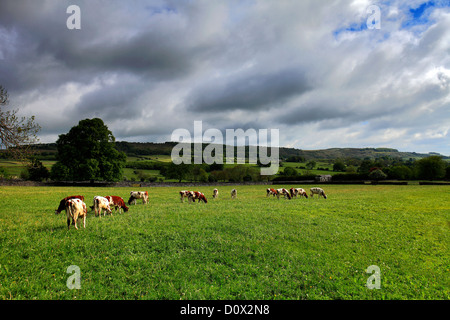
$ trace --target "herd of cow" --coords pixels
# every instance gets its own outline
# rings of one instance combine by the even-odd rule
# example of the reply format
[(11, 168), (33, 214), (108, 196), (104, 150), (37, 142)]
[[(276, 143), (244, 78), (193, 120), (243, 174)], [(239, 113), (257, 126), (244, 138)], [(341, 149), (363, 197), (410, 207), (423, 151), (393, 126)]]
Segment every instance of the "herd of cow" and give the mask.
[[(77, 230), (77, 220), (82, 218), (84, 229), (86, 224), (87, 208), (82, 195), (75, 195), (66, 197), (60, 201), (58, 209), (55, 210), (55, 214), (58, 214), (65, 210), (67, 215), (67, 224), (69, 230), (72, 223)], [(94, 196), (93, 205), (89, 208), (94, 211), (96, 216), (101, 217), (102, 210), (104, 210), (103, 216), (107, 213), (112, 214), (111, 208), (121, 211), (127, 212), (129, 209), (122, 198), (118, 196)], [(301, 188), (290, 188), (290, 190), (283, 188), (278, 189), (266, 188), (266, 197), (271, 195), (279, 199), (281, 195), (288, 199), (296, 198), (298, 196), (308, 198), (307, 192)], [(195, 201), (207, 203), (206, 195), (198, 191), (191, 191), (183, 190), (179, 192), (182, 203), (186, 197), (190, 203)], [(128, 205), (135, 204), (137, 199), (142, 199), (143, 204), (147, 204), (149, 197), (147, 191), (131, 191)], [(316, 193), (319, 197), (328, 198), (322, 188), (315, 187), (310, 189), (310, 196), (313, 197)], [(237, 190), (232, 188), (231, 195), (232, 200), (237, 198)], [(213, 189), (213, 198), (217, 199), (219, 195), (218, 189)]]
[[(55, 211), (55, 214), (58, 214), (65, 210), (67, 215), (67, 224), (69, 230), (71, 222), (77, 230), (77, 220), (83, 218), (83, 227), (85, 227), (87, 212), (84, 196), (80, 195), (64, 197), (60, 202), (58, 207)], [(94, 210), (96, 216), (101, 217), (102, 210), (104, 210), (104, 216), (107, 212), (112, 215), (112, 207), (116, 210), (127, 212), (129, 209), (122, 198), (118, 196), (94, 196), (93, 202), (93, 206), (90, 206), (91, 210)], [(149, 196), (147, 191), (131, 191), (128, 205), (135, 204), (137, 199), (142, 199), (143, 203), (147, 205)]]
[[(276, 189), (269, 188), (265, 191), (267, 192), (267, 196), (271, 195), (275, 196), (279, 199), (280, 196), (284, 196), (286, 198), (291, 199), (298, 196), (308, 198), (307, 192), (302, 188), (290, 188), (290, 190), (284, 189), (286, 188)], [(316, 195), (317, 193), (318, 197), (322, 196), (323, 198), (327, 199), (327, 197), (323, 189), (318, 187), (312, 187), (314, 188), (310, 188), (310, 196), (313, 197), (315, 193)]]

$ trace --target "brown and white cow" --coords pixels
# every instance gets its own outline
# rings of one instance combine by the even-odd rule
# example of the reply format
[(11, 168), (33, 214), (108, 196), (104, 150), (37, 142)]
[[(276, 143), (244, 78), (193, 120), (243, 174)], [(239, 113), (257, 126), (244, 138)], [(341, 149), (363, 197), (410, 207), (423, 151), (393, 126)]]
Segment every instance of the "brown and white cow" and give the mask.
[(326, 198), (327, 200), (327, 197), (323, 189), (318, 187), (314, 187), (310, 189), (311, 193), (310, 197), (311, 196), (313, 199), (313, 195), (316, 194), (317, 194), (320, 199), (320, 196), (323, 196), (325, 200)]
[(295, 197), (296, 198), (299, 194), (301, 198), (302, 197), (308, 198), (308, 196), (306, 192), (303, 188), (291, 188), (290, 191), (291, 198)]
[(86, 225), (86, 220), (87, 212), (85, 203), (81, 200), (77, 198), (71, 198), (73, 199), (68, 199), (65, 203), (65, 208), (67, 215), (67, 219), (68, 231), (70, 228), (71, 220), (77, 230), (78, 230), (77, 223), (78, 218), (83, 218), (83, 226), (85, 229)]
[(103, 209), (105, 210), (104, 215), (106, 215), (106, 211), (107, 212), (112, 215), (112, 211), (110, 207), (110, 201), (106, 197), (98, 196), (94, 196), (94, 209), (96, 217), (98, 215), (101, 219), (101, 214)]
[(284, 188), (281, 188), (276, 190), (277, 191), (277, 195), (276, 193), (278, 200), (280, 197), (280, 195), (284, 195), (284, 198), (288, 198), (290, 201), (291, 197), (290, 194), (288, 190)]
[(266, 194), (267, 192), (266, 197), (270, 195), (274, 196), (274, 198), (277, 194), (277, 191), (275, 189), (271, 188), (267, 188), (266, 192)]
[(130, 209), (125, 205), (124, 199), (119, 196), (105, 196), (105, 198), (109, 200), (110, 208), (114, 207), (116, 212), (118, 208), (119, 209), (119, 213), (121, 213), (122, 208), (124, 212), (126, 212)]
[(62, 199), (59, 204), (58, 208), (55, 210), (55, 214), (59, 214), (64, 210), (66, 209), (65, 204), (67, 200), (76, 198), (81, 200), (84, 201), (84, 196), (80, 195), (72, 195), (74, 196), (69, 196)]
[(218, 196), (219, 192), (217, 188), (216, 187), (213, 191), (213, 197), (214, 199), (218, 198)]
[(183, 203), (185, 198), (189, 198), (189, 195), (192, 195), (193, 197), (193, 192), (191, 191), (183, 190), (179, 192), (180, 196), (181, 203), (182, 201)]
[(231, 192), (231, 198), (234, 199), (237, 197), (237, 190), (236, 189), (232, 189)]
[(196, 199), (198, 199), (198, 202), (204, 201), (202, 202), (207, 203), (207, 200), (204, 194), (198, 191), (192, 191), (188, 196), (189, 202), (195, 202)]
[(148, 197), (149, 199), (148, 192), (146, 191), (131, 191), (130, 193), (130, 197), (128, 201), (128, 204), (131, 205), (131, 203), (136, 204), (136, 199), (142, 199), (144, 205), (148, 203)]

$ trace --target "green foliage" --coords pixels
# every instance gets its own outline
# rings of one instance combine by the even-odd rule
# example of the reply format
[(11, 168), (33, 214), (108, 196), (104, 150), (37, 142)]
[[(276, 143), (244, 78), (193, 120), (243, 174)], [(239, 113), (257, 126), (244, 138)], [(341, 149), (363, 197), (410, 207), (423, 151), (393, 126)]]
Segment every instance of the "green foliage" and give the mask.
[(369, 173), (368, 177), (372, 180), (383, 180), (387, 178), (387, 175), (380, 169), (376, 169)]
[(28, 180), (35, 181), (42, 181), (47, 179), (50, 177), (50, 173), (48, 169), (44, 166), (42, 162), (35, 158), (32, 158), (30, 162), (27, 166), (26, 169), (28, 173)]
[(346, 167), (346, 164), (345, 166), (344, 162), (338, 160), (338, 161), (335, 162), (333, 166), (333, 171), (338, 171), (342, 172), (345, 171)]
[(398, 166), (393, 166), (386, 169), (387, 176), (391, 179), (397, 179), (401, 180), (412, 179), (414, 178), (414, 174), (413, 170), (409, 167), (405, 165), (396, 165)]
[(291, 167), (286, 167), (282, 173), (282, 175), (287, 176), (293, 176), (297, 175), (297, 172), (295, 168)]
[(200, 168), (199, 173), (199, 181), (202, 182), (208, 182), (208, 175), (204, 169), (202, 168)]
[(229, 177), (228, 176), (228, 172), (224, 170), (215, 170), (210, 173), (210, 176), (213, 181), (227, 181)]
[(371, 168), (374, 166), (373, 161), (369, 160), (370, 159), (366, 159), (362, 161), (357, 171), (362, 174), (369, 174)]
[(235, 166), (228, 168), (225, 169), (227, 175), (230, 182), (234, 182), (255, 181), (260, 181), (261, 178), (259, 169), (245, 165), (240, 164)]
[(306, 168), (309, 170), (315, 169), (314, 168), (316, 165), (316, 161), (312, 160), (308, 161), (306, 164)]
[(446, 169), (447, 165), (445, 161), (439, 156), (431, 156), (424, 158), (417, 161), (416, 162), (417, 171), (419, 179), (438, 180), (444, 178), (446, 174)]
[(126, 168), (140, 169), (151, 170), (161, 170), (165, 169), (166, 166), (167, 168), (168, 163), (157, 162), (153, 161), (128, 161), (125, 165)]
[(289, 162), (297, 162), (302, 163), (300, 162), (305, 162), (305, 158), (301, 156), (290, 156), (286, 158), (286, 161)]
[(115, 139), (111, 132), (100, 118), (89, 119), (81, 120), (77, 126), (72, 127), (69, 133), (60, 135), (57, 141), (58, 161), (52, 169), (52, 178), (60, 180), (72, 180), (76, 181), (93, 180), (118, 181), (122, 179), (122, 169), (126, 160), (126, 154), (115, 149), (114, 145)]
[(8, 176), (6, 169), (4, 167), (0, 167), (0, 179), (5, 178)]
[(184, 179), (188, 177), (190, 174), (191, 169), (190, 165), (182, 163), (178, 165), (174, 164), (175, 163), (170, 163), (164, 173), (164, 176), (168, 179), (176, 179), (180, 182)]

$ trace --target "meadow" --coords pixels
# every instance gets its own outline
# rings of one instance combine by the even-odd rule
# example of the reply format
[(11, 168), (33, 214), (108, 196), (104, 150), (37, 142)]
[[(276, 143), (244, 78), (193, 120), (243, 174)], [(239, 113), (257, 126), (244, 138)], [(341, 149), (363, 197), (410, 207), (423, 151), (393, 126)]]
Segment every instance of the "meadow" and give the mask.
[[(321, 161), (317, 161), (316, 168), (309, 170), (305, 169), (306, 162), (283, 162), (283, 166), (279, 168), (279, 172), (283, 172), (288, 167), (294, 168), (298, 174), (333, 175), (340, 172), (334, 172), (332, 167), (329, 163)], [(144, 175), (148, 181), (149, 177), (166, 181), (177, 182), (179, 179), (168, 179), (160, 174), (160, 170), (154, 170), (126, 167), (123, 170), (123, 176), (124, 180), (139, 181)], [(3, 168), (8, 178), (9, 177), (20, 177), (25, 170), (26, 166), (18, 160), (4, 159), (0, 159), (0, 168)], [(138, 162), (149, 164), (166, 163), (171, 162), (171, 157), (167, 155), (156, 155), (152, 156), (127, 156), (127, 164)], [(56, 163), (56, 160), (41, 160), (42, 164), (48, 169), (51, 170), (52, 166)], [(230, 168), (236, 166), (236, 164), (228, 164), (224, 163), (224, 168)], [(245, 165), (255, 168), (255, 170), (259, 170), (259, 166), (248, 164)], [(186, 182), (190, 180), (182, 180)], [(326, 168), (328, 170), (322, 170)]]
[[(150, 203), (144, 206), (140, 200), (125, 213), (97, 218), (89, 209), (85, 229), (67, 228), (65, 211), (56, 216), (54, 212), (63, 196), (82, 194), (90, 206), (94, 195), (118, 195), (128, 200), (130, 188), (32, 187), (0, 187), (0, 299), (158, 299), (259, 300), (286, 299), (290, 300), (311, 299), (365, 299), (449, 300), (449, 266), (450, 188), (443, 186), (324, 185), (329, 199), (297, 199), (289, 200), (266, 197), (265, 186), (218, 186), (220, 198), (212, 199), (212, 187), (193, 188), (205, 193), (209, 203), (180, 203), (178, 192), (181, 188), (168, 187), (148, 188)], [(81, 289), (69, 289), (67, 267), (77, 265), (81, 273)], [(374, 264), (380, 268), (380, 289), (370, 289), (365, 285), (371, 274), (365, 270)], [(237, 200), (230, 199), (230, 190), (234, 187), (238, 190)]]

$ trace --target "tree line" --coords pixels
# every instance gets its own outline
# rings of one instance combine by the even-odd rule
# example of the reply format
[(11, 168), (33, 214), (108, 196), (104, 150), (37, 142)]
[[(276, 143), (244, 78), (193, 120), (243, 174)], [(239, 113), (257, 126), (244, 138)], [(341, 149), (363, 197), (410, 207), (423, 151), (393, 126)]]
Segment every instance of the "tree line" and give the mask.
[[(258, 167), (239, 164), (230, 166), (222, 164), (198, 164), (148, 163), (139, 161), (127, 162), (127, 156), (124, 151), (131, 148), (135, 152), (144, 152), (140, 144), (116, 143), (112, 133), (100, 118), (82, 120), (67, 133), (59, 135), (56, 145), (56, 162), (49, 171), (32, 152), (31, 146), (38, 141), (37, 136), (40, 127), (35, 121), (35, 117), (17, 117), (18, 110), (4, 111), (0, 110), (0, 147), (7, 150), (11, 156), (26, 163), (26, 171), (23, 177), (29, 180), (41, 181), (47, 179), (58, 181), (119, 181), (123, 179), (123, 168), (159, 170), (160, 174), (166, 179), (185, 180), (205, 182), (214, 182), (227, 181), (234, 182), (257, 181), (267, 181), (272, 179), (299, 180), (307, 178), (301, 175), (292, 167), (286, 167), (277, 176), (261, 176)], [(410, 180), (418, 179), (433, 180), (450, 179), (450, 164), (442, 159), (440, 155), (432, 155), (418, 160), (411, 159), (407, 160), (384, 158), (377, 159), (365, 159), (361, 161), (353, 159), (333, 161), (333, 171), (340, 173), (332, 175), (334, 180), (363, 179), (380, 180), (387, 179)], [(0, 107), (8, 105), (8, 92), (0, 85)], [(292, 162), (305, 162), (305, 157), (290, 155), (283, 160)], [(306, 163), (305, 168), (310, 171), (315, 168), (316, 163), (313, 159)], [(156, 146), (160, 150), (168, 151), (172, 143), (167, 143)], [(142, 175), (141, 179), (149, 178)], [(247, 146), (246, 151), (247, 156), (249, 151)], [(0, 177), (3, 171), (0, 167)]]
[(351, 170), (347, 171), (349, 167), (342, 161), (335, 162), (332, 170), (350, 173), (355, 173), (372, 180), (382, 180), (386, 179), (401, 180), (435, 180), (450, 179), (450, 163), (445, 161), (441, 156), (435, 155), (431, 155), (417, 160), (411, 158), (407, 160), (399, 159), (390, 159), (386, 157), (378, 159), (365, 159), (361, 161), (358, 167), (350, 166)]

